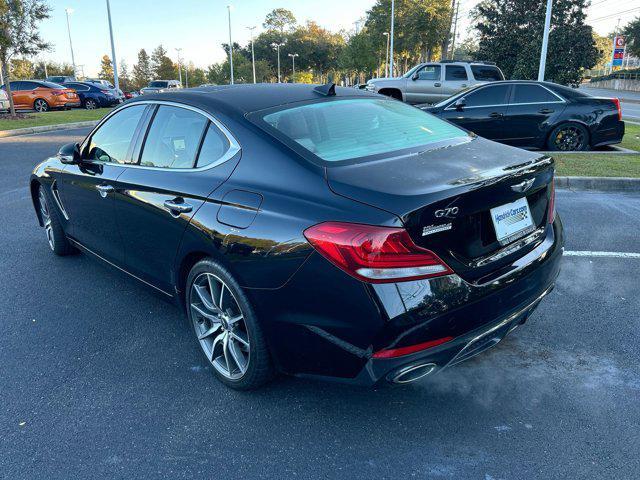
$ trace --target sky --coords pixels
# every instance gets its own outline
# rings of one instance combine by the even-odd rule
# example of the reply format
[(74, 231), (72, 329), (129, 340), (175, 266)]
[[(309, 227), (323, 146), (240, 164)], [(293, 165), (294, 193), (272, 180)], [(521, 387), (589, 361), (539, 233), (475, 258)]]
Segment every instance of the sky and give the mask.
[[(139, 48), (145, 48), (149, 54), (157, 45), (162, 44), (173, 59), (177, 58), (176, 48), (181, 48), (184, 61), (203, 67), (223, 60), (225, 54), (220, 45), (228, 40), (227, 4), (232, 4), (232, 41), (245, 45), (251, 37), (247, 26), (256, 26), (255, 34), (263, 30), (262, 24), (267, 13), (276, 8), (287, 8), (293, 12), (299, 23), (311, 20), (332, 31), (355, 29), (354, 22), (364, 17), (376, 0), (175, 0), (171, 1), (135, 0), (110, 0), (116, 52), (118, 64), (124, 59), (130, 70), (136, 61)], [(41, 32), (46, 41), (52, 43), (52, 49), (41, 54), (38, 59), (72, 63), (67, 32), (65, 9), (70, 7), (73, 11), (69, 17), (76, 65), (81, 66), (86, 76), (96, 76), (99, 70), (100, 57), (105, 54), (111, 56), (106, 8), (106, 0), (49, 0), (52, 16), (41, 24)], [(615, 28), (619, 16), (622, 25), (640, 13), (637, 0), (593, 0), (588, 17), (599, 34), (607, 34)], [(471, 32), (468, 13), (480, 0), (460, 0), (459, 42)]]

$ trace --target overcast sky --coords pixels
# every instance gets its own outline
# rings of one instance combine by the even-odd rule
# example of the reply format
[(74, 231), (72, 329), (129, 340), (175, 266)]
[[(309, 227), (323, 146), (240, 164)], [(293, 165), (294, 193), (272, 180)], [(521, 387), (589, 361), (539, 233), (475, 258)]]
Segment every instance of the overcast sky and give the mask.
[[(123, 58), (131, 68), (137, 57), (138, 50), (143, 47), (149, 52), (159, 44), (163, 44), (171, 57), (176, 58), (175, 48), (182, 48), (182, 57), (200, 67), (223, 60), (224, 53), (219, 44), (228, 41), (227, 4), (232, 3), (232, 26), (233, 40), (244, 45), (250, 40), (247, 26), (257, 26), (256, 33), (261, 32), (263, 19), (269, 11), (279, 7), (290, 9), (300, 23), (312, 20), (333, 31), (354, 29), (354, 22), (363, 17), (375, 0), (230, 0), (175, 0), (171, 1), (145, 0), (110, 0), (118, 63)], [(73, 9), (70, 19), (72, 40), (77, 65), (83, 65), (85, 75), (97, 75), (100, 57), (105, 54), (111, 55), (108, 32), (105, 0), (48, 0), (52, 8), (51, 18), (42, 23), (41, 33), (53, 46), (51, 50), (40, 55), (40, 59), (72, 63), (67, 34), (65, 8)], [(639, 0), (594, 0), (589, 12), (589, 18), (597, 32), (606, 34), (615, 28), (619, 16), (625, 23), (640, 13)], [(468, 13), (479, 0), (460, 0), (460, 40), (470, 32)]]

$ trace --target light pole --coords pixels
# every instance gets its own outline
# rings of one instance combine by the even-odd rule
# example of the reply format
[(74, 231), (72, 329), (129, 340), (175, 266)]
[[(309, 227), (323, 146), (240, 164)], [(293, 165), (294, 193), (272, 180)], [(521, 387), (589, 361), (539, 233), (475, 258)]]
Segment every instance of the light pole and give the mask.
[(293, 53), (289, 53), (288, 56), (292, 58), (292, 83), (295, 83), (295, 58), (299, 56), (297, 53), (291, 54)]
[(253, 27), (248, 27), (246, 28), (250, 30), (251, 40), (251, 50), (252, 60), (253, 80), (254, 85), (256, 82), (255, 58), (254, 49), (254, 41), (253, 32), (256, 27), (252, 26)]
[(229, 39), (229, 50), (230, 72), (230, 84), (234, 85), (233, 59), (233, 55), (232, 57), (233, 49), (232, 39), (231, 22), (231, 14), (232, 6), (227, 4), (228, 13), (228, 17)]
[(73, 9), (69, 8), (65, 9), (68, 32), (69, 41), (71, 53), (73, 72), (75, 77), (76, 73), (76, 69), (74, 53), (72, 43), (71, 35), (70, 30), (70, 26), (69, 15), (73, 13)]
[(182, 73), (181, 71), (182, 67), (181, 58), (181, 54), (182, 48), (175, 48), (175, 49), (178, 54), (178, 58), (179, 74), (179, 81), (182, 86)]
[(119, 83), (117, 69), (117, 62), (116, 58), (113, 34), (109, 0), (106, 0), (108, 19), (110, 38), (112, 54), (112, 58), (114, 78), (114, 85), (116, 90), (120, 89), (119, 88)]
[(272, 47), (277, 50), (277, 65), (278, 83), (281, 83), (280, 61), (280, 47), (284, 45), (284, 43), (279, 43), (275, 42), (271, 44)]
[(542, 46), (540, 58), (538, 77), (538, 81), (544, 81), (548, 43), (549, 34), (553, 0), (547, 0), (546, 13), (543, 36)]
[(389, 38), (390, 40), (389, 32), (383, 32), (383, 35), (386, 36), (386, 48), (385, 55), (386, 53), (385, 66), (385, 77), (389, 77), (389, 69), (388, 71), (389, 63)]
[(389, 57), (390, 55), (389, 68), (389, 76), (393, 78), (393, 65), (394, 61), (393, 57), (394, 53), (394, 23), (395, 1), (391, 0), (391, 14), (390, 37), (390, 52)]

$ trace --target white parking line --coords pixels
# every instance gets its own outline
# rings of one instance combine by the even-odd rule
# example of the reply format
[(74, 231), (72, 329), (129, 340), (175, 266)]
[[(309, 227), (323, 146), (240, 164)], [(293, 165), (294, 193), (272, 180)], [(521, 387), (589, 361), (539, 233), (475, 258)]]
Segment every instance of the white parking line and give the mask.
[(568, 256), (587, 257), (617, 258), (629, 258), (640, 259), (640, 253), (622, 252), (593, 251), (565, 251), (564, 255)]

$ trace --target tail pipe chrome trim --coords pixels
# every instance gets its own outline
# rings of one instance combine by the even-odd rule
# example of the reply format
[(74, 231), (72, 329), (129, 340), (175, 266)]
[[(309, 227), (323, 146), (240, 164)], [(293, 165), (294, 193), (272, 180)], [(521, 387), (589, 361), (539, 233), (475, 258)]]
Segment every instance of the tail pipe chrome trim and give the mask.
[(434, 363), (418, 363), (403, 368), (393, 373), (389, 378), (390, 382), (397, 384), (406, 384), (415, 382), (425, 377), (435, 371), (438, 366)]

